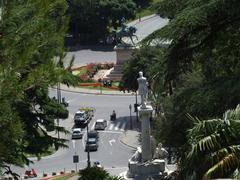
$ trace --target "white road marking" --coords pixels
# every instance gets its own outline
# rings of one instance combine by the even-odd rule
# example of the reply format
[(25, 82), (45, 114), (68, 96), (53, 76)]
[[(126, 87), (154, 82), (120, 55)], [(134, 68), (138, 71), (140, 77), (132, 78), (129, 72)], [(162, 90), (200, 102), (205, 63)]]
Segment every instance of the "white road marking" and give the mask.
[(127, 123), (123, 123), (123, 125), (121, 129), (119, 130), (124, 131), (125, 130), (126, 124)]
[(120, 122), (118, 122), (115, 127), (114, 130), (118, 130), (120, 128), (118, 127), (120, 124)]
[(75, 149), (75, 142), (76, 144), (75, 140), (72, 140), (73, 149)]
[(110, 141), (109, 139), (109, 143), (112, 147), (112, 143), (116, 142), (116, 140), (115, 139), (111, 139)]
[(100, 133), (109, 133), (122, 134), (124, 132), (116, 131), (108, 131), (104, 130), (106, 131), (97, 131)]
[(114, 125), (115, 124), (110, 124), (109, 128), (107, 129), (112, 130), (114, 126)]

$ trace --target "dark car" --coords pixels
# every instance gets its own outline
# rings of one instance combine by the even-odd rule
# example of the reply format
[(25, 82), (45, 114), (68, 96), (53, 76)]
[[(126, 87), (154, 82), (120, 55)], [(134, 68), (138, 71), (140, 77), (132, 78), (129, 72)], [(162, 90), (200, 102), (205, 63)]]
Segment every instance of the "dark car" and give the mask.
[(89, 151), (87, 150), (92, 151), (97, 151), (98, 147), (98, 143), (97, 138), (88, 138), (86, 142), (85, 151)]
[(74, 121), (76, 125), (82, 124), (86, 123), (86, 119), (85, 115), (86, 117), (85, 111), (77, 111), (74, 116)]
[(99, 138), (99, 134), (98, 131), (94, 130), (92, 130), (88, 132), (88, 138), (94, 138), (98, 139)]

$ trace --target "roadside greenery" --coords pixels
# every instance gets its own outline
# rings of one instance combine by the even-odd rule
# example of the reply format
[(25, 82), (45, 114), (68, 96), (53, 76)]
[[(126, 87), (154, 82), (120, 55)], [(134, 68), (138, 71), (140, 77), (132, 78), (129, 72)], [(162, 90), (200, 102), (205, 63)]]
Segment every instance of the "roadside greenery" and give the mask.
[(113, 176), (109, 175), (109, 173), (105, 170), (102, 168), (97, 167), (93, 166), (94, 167), (88, 167), (84, 169), (79, 171), (80, 178), (78, 179), (81, 180), (91, 180), (89, 179), (94, 180), (123, 180), (123, 178), (117, 176)]
[(104, 37), (105, 34), (109, 32), (111, 27), (115, 29), (120, 26), (122, 18), (129, 19), (134, 18), (135, 15), (136, 5), (132, 0), (90, 0), (92, 1), (86, 0), (67, 0), (69, 8), (68, 9), (68, 15), (70, 16), (69, 25), (69, 33), (73, 35), (74, 41), (80, 42), (84, 42), (95, 41), (99, 39)]
[[(158, 140), (162, 142), (165, 146), (176, 149), (179, 163), (178, 176), (179, 179), (193, 179), (231, 177), (239, 167), (234, 165), (238, 164), (240, 157), (236, 149), (222, 147), (225, 154), (220, 157), (220, 152), (213, 151), (207, 148), (208, 153), (204, 152), (195, 153), (194, 157), (188, 154), (193, 151), (192, 141), (199, 141), (203, 134), (195, 135), (187, 133), (189, 129), (195, 128), (194, 123), (190, 117), (196, 117), (200, 119), (216, 119), (216, 124), (221, 124), (222, 114), (229, 109), (234, 109), (240, 103), (240, 80), (239, 76), (240, 70), (240, 46), (239, 42), (240, 34), (239, 28), (240, 10), (239, 11), (240, 2), (235, 0), (226, 1), (220, 0), (209, 1), (187, 0), (161, 0), (156, 2), (155, 7), (160, 15), (170, 19), (169, 23), (163, 28), (153, 33), (144, 40), (142, 48), (134, 54), (133, 58), (126, 64), (123, 78), (122, 87), (135, 91), (137, 87), (136, 79), (138, 71), (142, 70), (149, 81), (151, 92), (150, 90), (149, 97), (156, 111), (158, 126), (153, 126), (159, 128), (152, 130), (156, 133)], [(223, 171), (217, 171), (219, 166), (218, 161), (210, 161), (218, 157)], [(168, 41), (170, 46), (163, 48), (161, 42)], [(234, 160), (233, 166), (227, 167), (228, 163), (227, 159)], [(219, 134), (217, 125), (210, 133)], [(232, 138), (231, 133), (225, 133), (224, 139)], [(152, 40), (158, 40), (159, 44), (152, 47)], [(209, 144), (205, 148), (214, 146), (217, 144)], [(235, 140), (235, 145), (239, 147), (239, 142)], [(192, 161), (194, 166), (187, 163)], [(236, 152), (232, 157), (231, 152)], [(203, 175), (208, 171), (207, 176)], [(206, 165), (202, 166), (203, 161)], [(197, 164), (195, 160), (199, 160)]]
[(49, 148), (53, 146), (57, 149), (60, 147), (66, 147), (64, 139), (53, 137), (48, 135), (46, 129), (52, 129), (56, 131), (68, 133), (63, 127), (59, 127), (54, 123), (54, 119), (59, 118), (64, 119), (68, 117), (68, 112), (66, 108), (53, 99), (48, 96), (48, 88), (60, 83), (76, 85), (78, 81), (73, 75), (63, 68), (64, 49), (63, 46), (64, 36), (66, 32), (67, 18), (65, 14), (68, 6), (64, 0), (57, 0), (53, 2), (49, 2), (40, 0), (22, 1), (13, 0), (11, 1), (4, 1), (3, 8), (3, 12), (0, 25), (1, 38), (0, 45), (0, 54), (1, 58), (0, 67), (0, 126), (1, 130), (0, 137), (0, 165), (4, 170), (9, 171), (8, 163), (20, 166), (30, 163), (25, 154), (33, 154), (40, 158)]

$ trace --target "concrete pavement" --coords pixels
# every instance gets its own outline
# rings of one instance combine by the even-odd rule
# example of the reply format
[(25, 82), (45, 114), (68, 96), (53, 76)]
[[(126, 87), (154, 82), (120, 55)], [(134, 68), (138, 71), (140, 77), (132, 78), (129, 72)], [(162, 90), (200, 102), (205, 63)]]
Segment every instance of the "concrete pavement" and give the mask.
[[(69, 86), (71, 87), (69, 87), (65, 85), (61, 84), (60, 89), (63, 91), (71, 92), (75, 93), (88, 94), (105, 95), (111, 95), (128, 96), (132, 96), (136, 94), (133, 92), (126, 92), (115, 90), (105, 90), (91, 89), (76, 87)], [(52, 89), (56, 89), (54, 86)]]

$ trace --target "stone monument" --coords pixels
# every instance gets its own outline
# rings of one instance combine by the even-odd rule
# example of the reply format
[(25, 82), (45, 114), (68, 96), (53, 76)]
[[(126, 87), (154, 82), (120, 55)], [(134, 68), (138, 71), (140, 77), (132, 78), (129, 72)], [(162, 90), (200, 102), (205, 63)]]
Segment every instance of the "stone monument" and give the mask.
[(123, 72), (122, 71), (122, 67), (125, 62), (130, 59), (131, 56), (133, 52), (136, 48), (135, 39), (138, 40), (138, 38), (135, 34), (136, 30), (137, 31), (136, 27), (132, 26), (129, 26), (129, 27), (125, 24), (125, 20), (123, 18), (121, 28), (119, 31), (116, 31), (115, 36), (116, 45), (114, 48), (114, 49), (116, 52), (116, 63), (114, 66), (113, 70), (105, 77), (104, 76), (104, 80), (107, 80), (120, 81), (122, 77)]
[(153, 142), (150, 133), (150, 117), (152, 113), (153, 109), (152, 106), (147, 104), (148, 83), (146, 78), (144, 77), (142, 72), (139, 72), (139, 78), (137, 79), (138, 83), (138, 93), (141, 97), (141, 104), (138, 108), (141, 124), (141, 147), (138, 147), (136, 152), (135, 153), (129, 160), (128, 166), (129, 168), (127, 175), (128, 178), (134, 178), (138, 180), (143, 180), (149, 178), (153, 178), (153, 179), (157, 178), (162, 177), (163, 174), (165, 170), (165, 162), (164, 158), (168, 157), (167, 156), (167, 152), (166, 150), (162, 148), (162, 144), (160, 142), (154, 152), (153, 149), (153, 144), (150, 142)]

